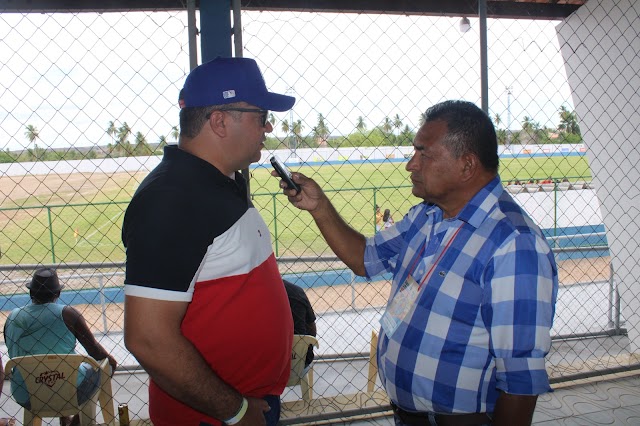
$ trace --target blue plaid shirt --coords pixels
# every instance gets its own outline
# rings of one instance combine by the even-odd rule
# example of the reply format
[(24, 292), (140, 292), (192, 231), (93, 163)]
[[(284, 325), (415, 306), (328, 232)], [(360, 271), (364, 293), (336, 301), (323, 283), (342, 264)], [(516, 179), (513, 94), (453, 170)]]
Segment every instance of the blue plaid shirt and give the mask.
[(390, 228), (368, 239), (365, 254), (365, 265), (368, 278), (383, 272), (393, 272), (390, 302), (410, 273), (419, 284), (448, 243), (452, 242), (422, 287), (415, 302), (396, 330), (388, 337), (382, 330), (378, 348), (378, 361), (380, 377), (392, 401), (405, 410), (450, 413), (493, 412), (500, 391), (514, 394), (535, 395), (551, 391), (544, 360), (551, 346), (550, 335), (558, 287), (557, 268), (552, 251), (540, 230), (504, 189), (498, 176), (476, 194), (455, 218), (443, 219), (443, 211), (435, 205), (423, 203), (413, 207), (403, 219)]

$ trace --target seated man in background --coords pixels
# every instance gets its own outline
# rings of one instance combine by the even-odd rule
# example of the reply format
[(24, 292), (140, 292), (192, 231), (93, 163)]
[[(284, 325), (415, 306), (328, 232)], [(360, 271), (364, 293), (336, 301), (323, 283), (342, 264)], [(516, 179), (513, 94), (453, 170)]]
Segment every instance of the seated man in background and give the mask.
[[(293, 318), (294, 328), (294, 334), (303, 335), (310, 335), (316, 337), (317, 333), (315, 321), (316, 317), (309, 300), (302, 288), (286, 280), (283, 280), (289, 301)], [(310, 365), (314, 358), (313, 345), (309, 345), (309, 347), (305, 361), (305, 368)]]
[[(10, 358), (29, 355), (52, 354), (75, 354), (76, 338), (91, 357), (99, 361), (108, 358), (113, 372), (117, 366), (117, 362), (96, 340), (82, 315), (73, 307), (55, 303), (62, 289), (56, 271), (50, 268), (41, 268), (36, 270), (31, 281), (26, 285), (29, 290), (32, 303), (23, 307), (14, 309), (10, 314), (5, 324), (4, 333), (7, 350)], [(79, 403), (85, 402), (99, 385), (100, 374), (84, 363), (78, 374), (78, 397)], [(22, 377), (17, 371), (12, 377), (11, 388), (14, 399), (27, 410), (31, 406), (28, 393)], [(79, 423), (79, 415), (60, 418), (61, 425), (75, 425)]]
[(375, 210), (376, 232), (382, 229), (383, 225), (383, 214), (381, 211), (380, 206), (376, 205), (374, 206)]
[(383, 228), (381, 229), (387, 229), (391, 227), (395, 222), (392, 216), (391, 215), (390, 209), (385, 209), (383, 216)]

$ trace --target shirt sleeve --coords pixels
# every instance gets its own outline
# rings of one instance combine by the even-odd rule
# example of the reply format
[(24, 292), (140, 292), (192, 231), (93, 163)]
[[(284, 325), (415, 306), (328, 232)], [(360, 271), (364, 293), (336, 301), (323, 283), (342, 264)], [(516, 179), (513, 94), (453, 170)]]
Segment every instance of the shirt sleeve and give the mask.
[(123, 229), (123, 241), (126, 247), (126, 261), (125, 294), (142, 296), (157, 299), (181, 301), (190, 301), (192, 296), (192, 282), (206, 252), (213, 240), (212, 236), (203, 231), (205, 227), (202, 218), (191, 194), (178, 193), (174, 191), (158, 191), (148, 193), (132, 202), (126, 214)]
[(383, 232), (378, 232), (374, 236), (367, 238), (365, 247), (364, 260), (366, 275), (368, 279), (385, 272), (393, 272), (396, 267), (398, 256), (406, 246), (405, 235), (412, 222), (408, 215)]
[(545, 358), (551, 347), (550, 331), (552, 326), (558, 286), (557, 269), (552, 251), (542, 236), (526, 232), (508, 240), (497, 250), (485, 275), (486, 283), (486, 299), (483, 304), (483, 316), (490, 332), (490, 351), (495, 358), (497, 387), (504, 392), (523, 395), (537, 395), (551, 390), (545, 366)]

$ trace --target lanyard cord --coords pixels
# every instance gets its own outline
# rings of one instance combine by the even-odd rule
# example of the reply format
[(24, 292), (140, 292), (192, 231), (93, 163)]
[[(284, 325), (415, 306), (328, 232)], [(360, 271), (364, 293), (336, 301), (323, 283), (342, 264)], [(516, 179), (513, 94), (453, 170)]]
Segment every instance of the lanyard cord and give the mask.
[[(463, 224), (461, 224), (449, 240), (444, 248), (436, 260), (432, 264), (429, 270), (423, 279), (420, 283), (418, 287), (419, 292), (423, 285), (431, 275), (435, 267), (449, 248), (457, 236), (461, 229)], [(412, 275), (416, 267), (418, 262), (421, 258), (426, 246), (426, 241), (421, 245), (421, 249), (413, 264), (411, 269), (408, 275)]]

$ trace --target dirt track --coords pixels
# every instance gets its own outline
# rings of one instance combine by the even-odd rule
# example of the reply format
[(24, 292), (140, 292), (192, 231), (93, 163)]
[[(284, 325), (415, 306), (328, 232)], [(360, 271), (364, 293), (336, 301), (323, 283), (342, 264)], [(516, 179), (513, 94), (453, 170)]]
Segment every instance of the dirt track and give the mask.
[[(380, 307), (385, 305), (389, 294), (390, 284), (386, 281), (376, 281), (378, 282), (356, 284), (353, 288), (348, 285), (325, 286), (309, 288), (306, 292), (316, 313), (331, 311), (341, 311), (352, 308)], [(578, 261), (570, 260), (559, 262), (559, 272), (561, 285), (570, 285), (578, 283), (609, 280), (609, 258), (598, 258), (596, 259), (583, 259)], [(124, 317), (123, 304), (105, 304), (105, 316), (103, 320), (102, 311), (103, 307), (99, 305), (75, 305), (74, 307), (82, 312), (94, 332), (104, 332), (104, 324), (105, 318), (107, 323), (106, 327), (108, 331), (113, 332), (122, 331)], [(1, 289), (3, 294), (12, 294), (25, 291), (24, 287), (17, 285), (13, 285), (10, 290), (6, 285)], [(67, 281), (67, 288), (86, 288), (87, 281), (83, 280)], [(0, 329), (4, 328), (4, 323), (9, 312), (0, 310)], [(115, 280), (121, 280), (121, 276)]]
[(53, 170), (49, 175), (0, 176), (0, 207), (9, 207), (17, 205), (23, 205), (25, 201), (31, 198), (37, 198), (41, 203), (62, 202), (75, 202), (95, 199), (96, 194), (102, 191), (111, 193), (117, 192), (126, 194), (130, 197), (137, 186), (146, 173), (130, 173), (124, 172), (111, 174), (97, 173), (86, 173), (56, 174)]

